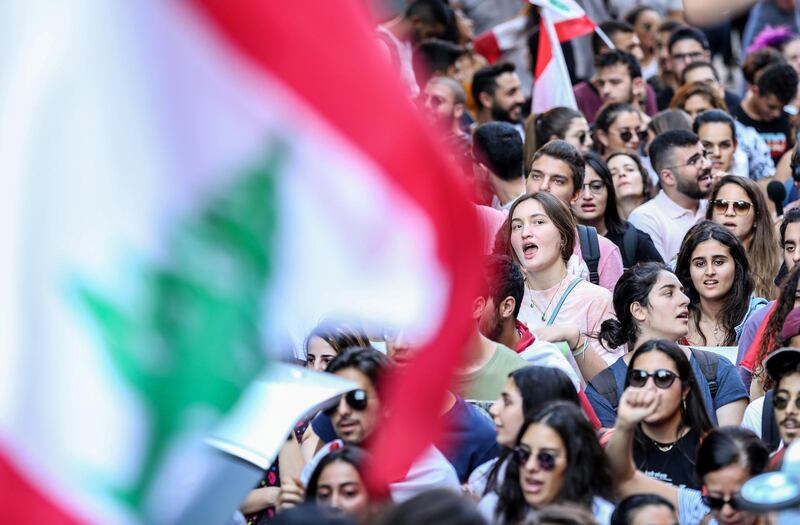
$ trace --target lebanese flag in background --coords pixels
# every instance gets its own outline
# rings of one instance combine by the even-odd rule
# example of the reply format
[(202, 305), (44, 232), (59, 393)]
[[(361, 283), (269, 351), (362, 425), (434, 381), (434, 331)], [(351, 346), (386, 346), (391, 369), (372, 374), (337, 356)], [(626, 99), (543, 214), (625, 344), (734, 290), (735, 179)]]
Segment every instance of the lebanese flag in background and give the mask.
[(390, 379), (383, 398), (391, 415), (374, 438), (369, 478), (375, 486), (398, 479), (440, 430), (439, 411), (471, 329), (469, 310), (481, 269), (478, 223), (464, 191), (375, 42), (373, 25), (356, 2), (281, 3), (257, 0), (239, 2), (142, 0), (123, 4), (92, 0), (63, 4), (33, 0), (6, 5), (0, 49), (2, 63), (0, 149), (5, 185), (0, 197), (0, 459), (1, 523), (163, 523), (174, 504), (184, 498), (179, 481), (192, 479), (200, 467), (187, 454), (230, 409), (263, 365), (261, 346), (274, 347), (282, 328), (308, 307), (416, 329), (430, 341), (410, 364)]
[(595, 24), (574, 0), (530, 0), (531, 3), (540, 7), (541, 20), (540, 24), (539, 41), (532, 100), (532, 112), (539, 113), (558, 106), (562, 106), (577, 109), (571, 82), (560, 44), (581, 36), (592, 33), (597, 28)]

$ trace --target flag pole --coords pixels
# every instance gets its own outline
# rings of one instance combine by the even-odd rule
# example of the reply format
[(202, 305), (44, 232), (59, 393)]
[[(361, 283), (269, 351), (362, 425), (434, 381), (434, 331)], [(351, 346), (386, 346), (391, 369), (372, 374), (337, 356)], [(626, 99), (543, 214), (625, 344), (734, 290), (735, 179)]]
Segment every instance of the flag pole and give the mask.
[(601, 39), (605, 43), (608, 48), (612, 50), (617, 49), (613, 43), (607, 35), (599, 26), (595, 26), (594, 30)]

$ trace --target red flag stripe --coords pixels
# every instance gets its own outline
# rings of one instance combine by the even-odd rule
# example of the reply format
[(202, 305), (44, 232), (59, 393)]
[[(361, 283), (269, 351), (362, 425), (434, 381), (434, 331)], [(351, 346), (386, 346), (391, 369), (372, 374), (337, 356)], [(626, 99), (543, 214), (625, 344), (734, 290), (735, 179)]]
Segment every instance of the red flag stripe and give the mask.
[(374, 30), (358, 2), (314, 2), (310, 5), (252, 0), (241, 2), (221, 2), (214, 0), (194, 0), (194, 4), (240, 53), (281, 80), (380, 167), (387, 176), (386, 181), (411, 198), (430, 219), (437, 239), (438, 257), (453, 283), (441, 329), (432, 343), (418, 353), (414, 360), (387, 381), (386, 406), (392, 417), (382, 425), (372, 442), (373, 468), (368, 474), (373, 485), (403, 477), (410, 463), (432, 440), (441, 427), (438, 411), (460, 360), (471, 329), (469, 305), (476, 293), (480, 270), (480, 251), (477, 218), (450, 165), (437, 148), (429, 132), (407, 101), (408, 96), (375, 43)]
[(475, 38), (474, 43), (474, 50), (478, 53), (485, 57), (490, 64), (494, 63), (501, 57), (501, 50), (498, 42), (496, 36), (493, 31), (488, 31)]
[(535, 72), (535, 78), (537, 79), (541, 77), (545, 69), (552, 59), (552, 48), (550, 40), (543, 18), (540, 22), (537, 58)]
[(565, 42), (584, 35), (593, 33), (596, 27), (593, 21), (585, 14), (581, 17), (563, 21), (554, 24), (555, 30), (560, 42)]
[(0, 506), (0, 523), (11, 524), (29, 523), (55, 525), (77, 525), (81, 522), (58, 505), (43, 491), (24, 476), (7, 458), (4, 450), (0, 448), (0, 492), (3, 502)]

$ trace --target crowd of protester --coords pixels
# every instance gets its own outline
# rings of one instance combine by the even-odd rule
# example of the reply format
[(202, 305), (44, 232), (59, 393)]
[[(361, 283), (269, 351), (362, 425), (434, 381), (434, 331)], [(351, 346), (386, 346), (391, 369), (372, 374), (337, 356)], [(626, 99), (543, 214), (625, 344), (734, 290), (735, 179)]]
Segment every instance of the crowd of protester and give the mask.
[[(411, 523), (630, 525), (765, 524), (773, 518), (744, 510), (740, 487), (756, 474), (780, 467), (783, 452), (800, 432), (800, 212), (800, 154), (798, 150), (800, 40), (791, 12), (784, 27), (755, 27), (752, 18), (714, 28), (692, 27), (675, 0), (581, 2), (609, 40), (595, 36), (563, 44), (577, 108), (557, 107), (529, 115), (538, 33), (538, 10), (518, 0), (410, 0), (403, 14), (376, 28), (376, 40), (408, 89), (408, 97), (439, 132), (442, 147), (460, 169), (485, 229), (484, 281), (473, 305), (473, 335), (441, 414), (447, 432), (413, 463), (405, 478), (389, 485), (387, 499), (367, 490), (363, 471), (370, 459), (365, 445), (382, 420), (382, 381), (413, 355), (415, 343), (402, 333), (370, 334), (353, 324), (325, 318), (306, 338), (300, 355), (308, 368), (351, 380), (357, 387), (328, 408), (302, 418), (272, 467), (239, 508), (249, 523)], [(528, 40), (499, 58), (480, 55), (475, 37), (511, 17), (524, 17)], [(726, 84), (739, 67), (746, 85), (739, 91)], [(756, 8), (770, 13), (783, 3), (764, 1)]]

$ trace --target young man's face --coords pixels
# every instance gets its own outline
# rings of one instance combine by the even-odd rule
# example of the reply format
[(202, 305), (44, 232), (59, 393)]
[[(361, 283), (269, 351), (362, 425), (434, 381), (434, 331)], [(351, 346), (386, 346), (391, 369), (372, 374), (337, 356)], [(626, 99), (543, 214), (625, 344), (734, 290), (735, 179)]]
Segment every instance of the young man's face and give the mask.
[(525, 102), (525, 98), (521, 90), (521, 83), (517, 74), (513, 72), (507, 72), (500, 75), (496, 78), (496, 89), (491, 104), (491, 111), (492, 119), (496, 121), (503, 121), (513, 123), (519, 123), (522, 119), (522, 110)]
[(569, 165), (565, 162), (559, 159), (546, 155), (542, 155), (533, 162), (530, 172), (526, 180), (526, 192), (534, 194), (542, 191), (547, 192), (558, 198), (568, 206), (570, 206), (572, 201), (576, 198), (576, 193), (574, 185), (572, 171)]
[(425, 105), (430, 114), (438, 122), (447, 129), (451, 128), (455, 119), (459, 117), (463, 111), (463, 104), (456, 104), (454, 95), (447, 86), (434, 82), (426, 84), (424, 95)]
[(788, 270), (791, 271), (800, 260), (800, 222), (793, 222), (788, 224), (785, 230), (783, 247), (784, 261)]
[(755, 111), (757, 119), (764, 122), (770, 122), (778, 119), (782, 115), (784, 104), (773, 94), (762, 95), (758, 86), (751, 86), (751, 91), (753, 95), (752, 102), (752, 106)]
[(797, 437), (800, 432), (800, 409), (797, 404), (800, 397), (800, 374), (796, 373), (791, 373), (782, 377), (775, 389), (774, 396), (774, 400), (775, 420), (778, 424), (779, 432), (786, 446), (787, 446)]
[(622, 64), (614, 64), (614, 65), (600, 69), (595, 80), (595, 84), (604, 103), (620, 102), (631, 103), (633, 98), (633, 81), (626, 66)]
[(486, 297), (484, 305), (478, 319), (478, 327), (481, 334), (493, 341), (498, 341), (502, 335), (503, 329), (503, 320), (500, 311), (499, 305), (496, 305), (492, 297)]
[(698, 133), (701, 143), (711, 159), (713, 172), (722, 172), (726, 173), (730, 172), (733, 166), (733, 158), (736, 151), (736, 138), (732, 134), (730, 126), (721, 122), (709, 122), (699, 127)]
[(685, 72), (684, 84), (703, 83), (715, 90), (721, 97), (724, 97), (724, 91), (711, 68), (707, 66), (702, 67), (697, 67)]
[(672, 69), (676, 76), (680, 79), (684, 69), (688, 65), (694, 62), (702, 60), (708, 60), (709, 56), (708, 52), (703, 47), (701, 43), (696, 40), (690, 39), (684, 39), (675, 42), (670, 50), (670, 61)]
[(354, 382), (358, 388), (364, 391), (367, 397), (367, 406), (362, 410), (353, 409), (348, 403), (343, 395), (330, 418), (337, 435), (345, 442), (351, 444), (361, 444), (375, 430), (379, 420), (381, 404), (374, 386), (368, 376), (356, 368), (351, 367), (337, 370), (335, 375)]
[(618, 32), (613, 36), (612, 40), (616, 48), (622, 51), (632, 54), (637, 60), (642, 61), (644, 58), (644, 54), (639, 37), (635, 32), (628, 33), (626, 32)]

